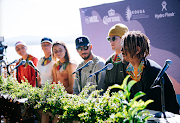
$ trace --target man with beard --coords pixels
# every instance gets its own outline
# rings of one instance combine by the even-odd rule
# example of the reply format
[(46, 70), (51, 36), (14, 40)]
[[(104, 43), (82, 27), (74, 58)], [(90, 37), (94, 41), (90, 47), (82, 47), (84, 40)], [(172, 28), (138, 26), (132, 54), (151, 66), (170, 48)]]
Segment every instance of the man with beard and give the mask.
[[(80, 72), (76, 72), (76, 77), (74, 83), (73, 90), (73, 94), (74, 94), (78, 95), (82, 90), (83, 87), (89, 83), (94, 84), (92, 85), (97, 85), (97, 89), (102, 89), (104, 85), (105, 71), (102, 72), (98, 74), (98, 82), (96, 82), (96, 76), (89, 77), (89, 75), (105, 67), (105, 60), (97, 56), (92, 53), (92, 45), (88, 37), (86, 36), (80, 36), (82, 37), (78, 37), (75, 41), (76, 45), (76, 49), (79, 54), (84, 60), (77, 66), (76, 70), (77, 70), (85, 65), (88, 61), (92, 60), (93, 61), (92, 64), (89, 65), (81, 70), (81, 72)], [(80, 73), (82, 74), (80, 75), (79, 73)]]

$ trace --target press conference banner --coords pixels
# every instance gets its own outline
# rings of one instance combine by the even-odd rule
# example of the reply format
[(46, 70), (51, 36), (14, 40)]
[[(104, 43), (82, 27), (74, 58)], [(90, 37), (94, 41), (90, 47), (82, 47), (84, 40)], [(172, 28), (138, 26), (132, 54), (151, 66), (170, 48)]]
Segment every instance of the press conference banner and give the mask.
[(81, 20), (82, 28), (82, 34), (88, 36), (93, 46), (92, 50), (94, 54), (102, 57), (106, 60), (114, 51), (111, 50), (110, 44), (106, 39), (109, 29), (114, 25), (118, 23), (123, 23), (128, 27), (130, 31), (138, 30), (147, 35), (150, 40), (150, 54), (152, 55), (147, 57), (153, 60), (163, 67), (166, 60), (169, 59), (172, 61), (172, 65), (168, 68), (167, 73), (172, 81), (175, 88), (176, 93), (180, 95), (180, 0), (159, 0), (155, 1), (149, 0), (127, 0), (118, 2), (99, 5), (80, 9)]

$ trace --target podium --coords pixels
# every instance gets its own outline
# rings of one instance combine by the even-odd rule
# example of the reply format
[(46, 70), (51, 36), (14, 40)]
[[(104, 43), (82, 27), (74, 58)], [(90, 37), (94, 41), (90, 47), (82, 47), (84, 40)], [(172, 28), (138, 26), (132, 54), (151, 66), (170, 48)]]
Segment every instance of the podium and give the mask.
[[(149, 119), (148, 118), (148, 123), (180, 123), (180, 115), (178, 114), (173, 114), (176, 116), (169, 118), (159, 118), (153, 117)], [(148, 110), (150, 113), (151, 114), (155, 114), (159, 112), (160, 111)], [(146, 110), (147, 110), (147, 109), (146, 108)]]
[(27, 98), (25, 98), (17, 100), (12, 100), (9, 96), (8, 94), (0, 94), (0, 116), (3, 118), (4, 122), (4, 123), (8, 123), (8, 121), (12, 122), (25, 123), (30, 123), (34, 122), (33, 111), (26, 105), (25, 104), (27, 100)]

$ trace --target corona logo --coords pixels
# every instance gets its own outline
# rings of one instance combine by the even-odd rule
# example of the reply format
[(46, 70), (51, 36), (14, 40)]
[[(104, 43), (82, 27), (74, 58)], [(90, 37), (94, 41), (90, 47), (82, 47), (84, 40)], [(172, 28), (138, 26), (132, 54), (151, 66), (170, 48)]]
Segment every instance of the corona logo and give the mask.
[(103, 19), (103, 23), (106, 25), (108, 25), (108, 23), (115, 22), (120, 22), (120, 17), (119, 16), (115, 16), (115, 10), (111, 9), (108, 11), (108, 16), (104, 16)]
[(111, 9), (108, 11), (108, 15), (110, 16), (114, 16), (115, 14), (115, 10)]

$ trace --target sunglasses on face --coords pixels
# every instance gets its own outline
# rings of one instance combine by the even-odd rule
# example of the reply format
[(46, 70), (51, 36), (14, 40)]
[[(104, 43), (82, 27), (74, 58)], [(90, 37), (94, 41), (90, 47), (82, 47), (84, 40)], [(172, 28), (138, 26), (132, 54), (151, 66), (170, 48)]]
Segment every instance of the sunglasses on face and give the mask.
[(118, 36), (113, 36), (115, 37), (110, 38), (112, 37), (107, 37), (107, 39), (110, 43), (111, 39), (112, 41), (116, 41), (116, 38), (120, 37)]
[(82, 47), (78, 47), (77, 50), (79, 52), (83, 50), (84, 48), (84, 50), (88, 50), (89, 46), (84, 46)]

